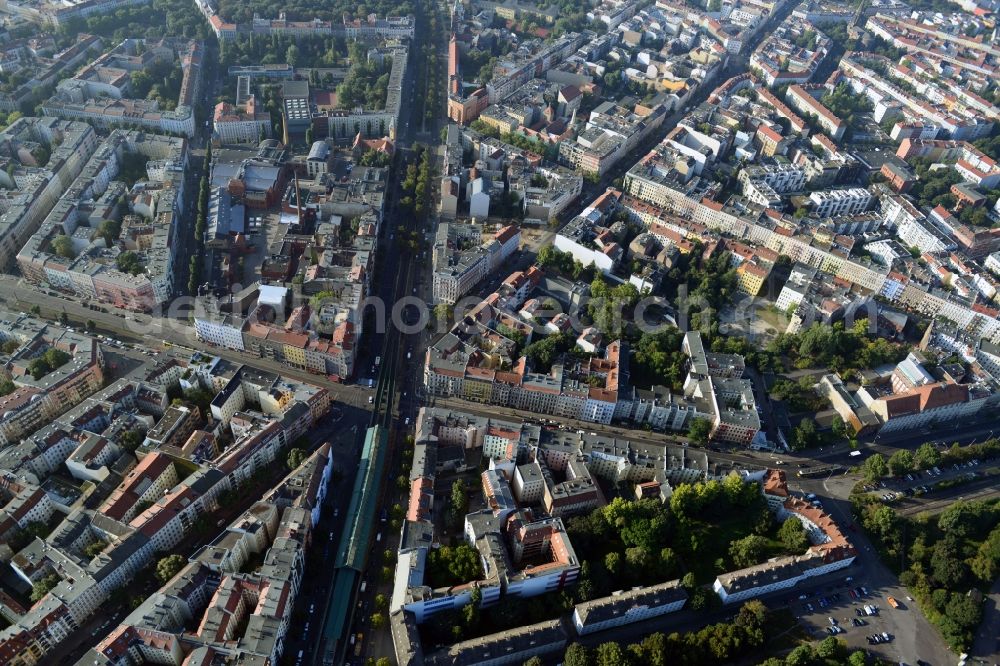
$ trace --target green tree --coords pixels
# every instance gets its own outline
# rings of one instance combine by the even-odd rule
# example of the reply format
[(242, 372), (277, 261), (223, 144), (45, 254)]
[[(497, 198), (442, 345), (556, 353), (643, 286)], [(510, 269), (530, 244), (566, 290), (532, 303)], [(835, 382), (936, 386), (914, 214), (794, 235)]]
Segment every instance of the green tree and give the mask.
[(802, 553), (809, 547), (809, 541), (802, 523), (798, 518), (790, 515), (782, 524), (778, 531), (777, 537), (789, 551), (796, 553)]
[(92, 558), (99, 554), (107, 547), (108, 543), (102, 540), (98, 540), (83, 547), (83, 552), (87, 557)]
[(969, 562), (972, 574), (985, 584), (992, 582), (1000, 573), (1000, 525), (997, 525), (979, 546), (974, 557)]
[(72, 240), (66, 234), (61, 234), (55, 236), (51, 241), (51, 247), (54, 253), (61, 257), (71, 259), (75, 257)]
[(846, 655), (847, 649), (846, 643), (833, 636), (829, 636), (822, 641), (816, 648), (816, 655), (821, 658), (831, 660), (841, 660)]
[(384, 627), (386, 623), (386, 617), (384, 612), (379, 612), (371, 614), (370, 620), (372, 628), (378, 630)]
[(853, 432), (838, 414), (832, 419), (831, 426), (831, 430), (834, 437), (838, 440), (844, 439), (850, 436)]
[(434, 587), (438, 587), (466, 583), (479, 579), (482, 574), (481, 560), (477, 551), (467, 544), (463, 543), (456, 547), (444, 546), (429, 552), (427, 560), (428, 579), (435, 581)]
[(940, 464), (941, 456), (937, 448), (932, 443), (925, 443), (916, 449), (914, 458), (916, 463), (920, 468), (925, 469), (935, 467)]
[(120, 253), (116, 259), (116, 266), (120, 271), (134, 275), (142, 274), (145, 270), (142, 262), (137, 253), (130, 251)]
[(563, 662), (564, 666), (593, 666), (594, 662), (592, 657), (588, 649), (579, 643), (573, 643), (567, 648), (563, 658)]
[(597, 666), (625, 666), (627, 662), (625, 654), (620, 645), (616, 642), (605, 642), (598, 646), (596, 653), (596, 662)]
[(968, 567), (961, 557), (961, 552), (955, 537), (946, 536), (935, 544), (930, 562), (933, 577), (943, 588), (954, 589), (960, 586), (966, 578)]
[(803, 644), (792, 650), (786, 657), (784, 662), (786, 666), (811, 666), (816, 657), (815, 652), (810, 644)]
[(735, 566), (739, 568), (749, 567), (759, 562), (767, 547), (767, 540), (763, 537), (756, 535), (750, 535), (730, 543), (729, 554)]
[(613, 551), (606, 554), (604, 564), (609, 573), (613, 575), (617, 575), (621, 573), (622, 565), (622, 558), (620, 553)]
[(888, 474), (889, 468), (884, 456), (879, 453), (875, 453), (865, 460), (862, 466), (862, 470), (866, 480), (870, 482), (882, 478)]
[(131, 429), (120, 433), (118, 437), (118, 444), (129, 452), (134, 452), (141, 445), (144, 440), (146, 435), (146, 431), (142, 429)]
[(468, 507), (468, 500), (465, 482), (461, 479), (456, 479), (453, 483), (451, 488), (450, 503), (450, 509), (455, 517), (464, 517)]
[(287, 466), (289, 470), (296, 470), (309, 456), (308, 451), (298, 448), (292, 448), (289, 452), (287, 459)]
[(30, 597), (32, 603), (38, 602), (43, 598), (54, 588), (59, 584), (60, 580), (59, 575), (51, 574), (34, 583), (32, 587), (32, 591)]
[(160, 559), (157, 563), (155, 569), (155, 575), (161, 584), (165, 584), (184, 568), (186, 561), (184, 557), (178, 554), (172, 554)]
[(889, 458), (888, 463), (889, 468), (893, 475), (898, 476), (904, 475), (913, 469), (914, 465), (914, 456), (909, 450), (898, 450)]
[(847, 662), (848, 666), (866, 666), (867, 662), (867, 656), (865, 651), (859, 650), (858, 651), (852, 652), (848, 658)]
[(794, 430), (791, 443), (793, 448), (797, 450), (802, 450), (813, 446), (819, 443), (819, 435), (817, 429), (816, 422), (811, 418), (806, 417), (801, 420)]
[(695, 417), (691, 422), (688, 428), (688, 436), (695, 442), (701, 445), (706, 445), (709, 441), (711, 436), (712, 424), (707, 418)]
[(5, 378), (0, 378), (0, 396), (4, 396), (8, 395), (16, 390), (16, 386), (9, 378), (3, 377)]

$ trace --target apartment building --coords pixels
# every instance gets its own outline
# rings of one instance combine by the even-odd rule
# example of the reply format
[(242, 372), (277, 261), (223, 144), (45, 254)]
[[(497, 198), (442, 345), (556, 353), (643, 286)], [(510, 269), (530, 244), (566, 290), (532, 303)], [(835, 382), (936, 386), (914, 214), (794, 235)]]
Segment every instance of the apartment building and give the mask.
[(519, 228), (511, 226), (500, 228), (493, 234), (493, 238), (476, 245), (476, 239), (483, 236), (482, 225), (472, 224), (439, 224), (434, 249), (433, 295), (435, 302), (454, 303), (483, 279), (497, 269), (519, 247), (521, 235)]
[(213, 130), (221, 143), (249, 143), (254, 145), (271, 136), (271, 122), (269, 112), (259, 109), (254, 95), (250, 95), (242, 106), (234, 106), (224, 102), (220, 102), (214, 107), (213, 116)]
[(867, 188), (856, 187), (846, 189), (819, 191), (811, 192), (809, 199), (813, 213), (821, 217), (849, 216), (864, 212), (872, 205), (874, 198)]
[(680, 610), (686, 603), (688, 595), (677, 579), (660, 584), (647, 587), (641, 587), (577, 604), (573, 610), (572, 619), (577, 632), (581, 635), (585, 635), (657, 617)]
[(847, 128), (846, 124), (817, 99), (827, 90), (824, 86), (806, 86), (799, 84), (793, 84), (787, 89), (786, 99), (793, 109), (805, 115), (814, 117), (818, 125), (836, 141), (841, 141)]
[(789, 495), (783, 474), (775, 475), (773, 469), (767, 477), (763, 490), (769, 501), (769, 506), (779, 520), (801, 520), (812, 545), (804, 554), (774, 558), (764, 563), (720, 575), (714, 580), (713, 589), (725, 605), (733, 604), (781, 590), (787, 590), (806, 580), (848, 567), (856, 558), (856, 550), (830, 515), (801, 499)]
[[(132, 131), (117, 130), (92, 150), (84, 167), (70, 184), (72, 195), (61, 198), (34, 233), (27, 239), (17, 254), (18, 267), (29, 282), (50, 286), (81, 298), (94, 299), (122, 309), (148, 311), (173, 296), (177, 238), (181, 226), (179, 217), (184, 207), (184, 170), (187, 165), (187, 141), (182, 139)], [(102, 219), (113, 219), (121, 214), (117, 205), (122, 197), (130, 201), (131, 211), (142, 213), (123, 221), (122, 236), (114, 246), (108, 247), (104, 241), (93, 243), (90, 239)], [(148, 186), (130, 198), (123, 184), (115, 180), (129, 156), (147, 157)], [(67, 235), (72, 241), (71, 257), (58, 254), (53, 248), (54, 238)], [(138, 260), (123, 270), (119, 265), (119, 257), (130, 252)]]
[[(93, 129), (85, 123), (49, 118), (24, 117), (14, 122), (0, 134), (0, 153), (10, 160), (14, 168), (0, 174), (0, 183), (8, 190), (4, 209), (0, 217), (0, 267), (10, 269), (17, 253), (29, 238), (37, 231), (43, 220), (80, 172), (98, 145), (99, 139)], [(51, 153), (48, 161), (41, 169), (30, 156), (33, 148), (40, 145)]]

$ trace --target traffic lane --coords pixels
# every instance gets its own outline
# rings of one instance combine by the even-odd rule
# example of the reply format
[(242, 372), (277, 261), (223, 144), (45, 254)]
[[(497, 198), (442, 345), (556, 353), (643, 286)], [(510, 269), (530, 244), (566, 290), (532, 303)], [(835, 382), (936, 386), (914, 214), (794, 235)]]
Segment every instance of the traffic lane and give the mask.
[[(300, 648), (307, 654), (312, 655), (321, 637), (320, 630), (325, 607), (333, 580), (339, 542), (351, 497), (351, 491), (358, 468), (358, 457), (363, 439), (366, 424), (353, 424), (353, 432), (342, 422), (337, 423), (345, 426), (340, 435), (331, 441), (331, 451), (334, 456), (334, 469), (340, 473), (340, 480), (331, 482), (307, 557), (305, 579), (309, 581), (309, 585), (303, 585), (296, 603), (296, 612), (300, 619), (299, 626), (304, 630), (295, 634), (289, 644), (295, 655)], [(306, 621), (310, 626), (305, 630)]]

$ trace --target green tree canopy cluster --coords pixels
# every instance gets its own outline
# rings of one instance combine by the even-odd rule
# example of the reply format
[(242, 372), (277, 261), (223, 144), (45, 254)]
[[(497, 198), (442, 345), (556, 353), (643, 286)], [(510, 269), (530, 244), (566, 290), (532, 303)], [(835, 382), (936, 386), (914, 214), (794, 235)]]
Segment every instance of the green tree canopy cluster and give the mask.
[(857, 113), (873, 111), (874, 106), (866, 96), (855, 94), (848, 83), (839, 83), (834, 90), (824, 95), (819, 101), (835, 115), (850, 126), (854, 125)]
[(286, 463), (289, 470), (296, 470), (309, 456), (308, 451), (298, 447), (290, 449)]
[(174, 110), (177, 105), (183, 76), (183, 72), (179, 61), (171, 62), (163, 60), (155, 62), (145, 69), (130, 72), (132, 98), (153, 100), (158, 102), (160, 107), (166, 110)]
[(28, 364), (28, 370), (34, 379), (38, 380), (50, 372), (62, 366), (71, 359), (70, 353), (54, 348), (49, 348), (45, 352), (31, 360)]
[(906, 450), (900, 450), (893, 454), (888, 461), (882, 454), (874, 454), (865, 460), (862, 469), (867, 480), (872, 481), (891, 474), (902, 475), (914, 470), (922, 470), (942, 465), (953, 464), (979, 458), (992, 458), (1000, 454), (1000, 440), (992, 439), (980, 443), (962, 447), (956, 443), (949, 449), (940, 452), (932, 443), (924, 443), (913, 452)]
[(669, 510), (660, 502), (652, 499), (628, 500), (618, 497), (601, 509), (588, 515), (571, 518), (566, 525), (576, 549), (588, 563), (581, 580), (581, 599), (603, 596), (614, 590), (640, 584), (654, 584), (667, 580), (676, 573), (677, 559), (669, 545), (670, 521)]
[(404, 0), (369, 0), (361, 5), (341, 0), (281, 0), (253, 0), (249, 2), (242, 2), (235, 0), (220, 0), (218, 4), (219, 15), (230, 21), (240, 23), (249, 23), (255, 14), (268, 18), (277, 18), (281, 12), (285, 12), (288, 20), (307, 21), (317, 18), (339, 23), (343, 17), (364, 18), (371, 13), (375, 13), (382, 17), (389, 15), (412, 15), (415, 11), (414, 3)]
[(560, 274), (571, 278), (575, 280), (579, 279), (589, 283), (594, 271), (592, 266), (585, 267), (580, 261), (575, 259), (570, 253), (564, 253), (551, 245), (547, 245), (539, 250), (536, 262), (547, 270), (554, 270)]
[(368, 109), (384, 109), (386, 101), (391, 63), (391, 58), (386, 58), (380, 63), (376, 60), (367, 60), (364, 50), (360, 44), (354, 42), (349, 45), (351, 64), (347, 77), (337, 88), (337, 101), (339, 108), (352, 109), (359, 106)]
[[(248, 39), (226, 41), (220, 44), (222, 66), (265, 64), (289, 64), (299, 68), (332, 68), (346, 65), (348, 54), (347, 42), (342, 37), (326, 36), (293, 37), (280, 35), (253, 36)], [(333, 84), (332, 74), (317, 78), (318, 74), (310, 76), (310, 82), (313, 88)], [(295, 63), (288, 62), (290, 55)]]
[(678, 392), (683, 388), (687, 358), (681, 349), (684, 333), (674, 326), (655, 332), (644, 333), (634, 346), (630, 369), (631, 379), (636, 386), (649, 387), (659, 384), (669, 387), (673, 391)]
[(429, 551), (427, 559), (427, 584), (436, 587), (457, 585), (479, 580), (483, 575), (480, 557), (477, 551), (467, 544), (463, 543), (455, 547), (445, 546)]
[(121, 432), (118, 437), (117, 444), (130, 452), (134, 452), (141, 445), (144, 440), (146, 435), (146, 431), (142, 429), (132, 429)]
[(139, 6), (123, 7), (107, 13), (93, 14), (85, 18), (77, 18), (61, 23), (55, 36), (61, 49), (74, 43), (80, 34), (85, 33), (107, 38), (110, 43), (116, 44), (127, 38), (142, 38), (159, 39), (165, 36), (182, 37), (193, 39), (208, 39), (212, 33), (208, 24), (200, 13), (192, 10), (190, 6), (167, 0), (153, 0), (153, 2)]
[(710, 440), (712, 429), (712, 423), (708, 418), (696, 417), (689, 423), (687, 434), (694, 442), (703, 446), (708, 444)]
[(131, 251), (124, 251), (116, 257), (116, 266), (120, 271), (134, 275), (139, 275), (145, 271), (142, 261), (136, 253)]
[[(734, 475), (722, 481), (680, 485), (675, 489), (668, 505), (649, 499), (633, 501), (617, 498), (605, 507), (588, 515), (571, 518), (566, 524), (574, 546), (583, 563), (577, 597), (582, 600), (598, 597), (627, 586), (656, 584), (681, 573), (681, 564), (694, 574), (692, 586), (696, 580), (708, 580), (718, 573), (731, 570), (743, 563), (784, 552), (783, 544), (776, 539), (773, 518), (756, 483), (745, 484), (740, 477)], [(763, 540), (747, 539), (751, 536), (764, 537)], [(700, 600), (710, 604), (711, 599)]]
[(498, 139), (503, 142), (521, 149), (541, 156), (551, 161), (555, 161), (558, 155), (558, 145), (548, 143), (538, 140), (529, 138), (519, 132), (502, 132), (495, 127), (478, 119), (470, 122), (470, 128), (481, 134)]
[(50, 244), (53, 252), (57, 255), (64, 258), (71, 259), (75, 258), (76, 253), (73, 247), (73, 243), (71, 238), (64, 234), (60, 234), (53, 237)]
[(202, 259), (201, 255), (204, 244), (204, 237), (207, 224), (208, 205), (210, 196), (208, 177), (211, 171), (212, 159), (212, 150), (211, 143), (207, 143), (202, 168), (202, 177), (200, 181), (196, 217), (193, 233), (193, 237), (195, 249), (189, 260), (188, 290), (190, 295), (197, 295), (200, 284), (202, 268)]
[(360, 166), (373, 167), (377, 167), (384, 168), (389, 166), (391, 159), (388, 153), (375, 150), (369, 150), (364, 153), (359, 161)]
[(870, 534), (888, 565), (901, 568), (900, 582), (907, 586), (931, 622), (937, 625), (952, 648), (959, 652), (968, 647), (981, 618), (981, 607), (969, 593), (974, 588), (986, 589), (993, 583), (1000, 568), (1000, 499), (967, 502), (959, 500), (937, 515), (920, 514), (915, 518), (899, 516), (890, 508), (870, 496), (855, 496), (855, 510), (864, 529)]
[(98, 540), (89, 544), (83, 548), (83, 552), (87, 557), (92, 558), (101, 553), (108, 545), (107, 541)]
[(794, 552), (804, 552), (808, 549), (810, 544), (803, 525), (801, 521), (794, 516), (789, 516), (781, 525), (778, 531), (778, 537), (788, 550)]
[(165, 584), (184, 568), (187, 563), (186, 558), (178, 554), (171, 554), (160, 559), (157, 563), (155, 569), (155, 575), (161, 584)]
[(766, 347), (767, 351), (787, 355), (797, 368), (826, 368), (838, 372), (874, 367), (903, 360), (908, 352), (907, 346), (890, 342), (883, 338), (872, 338), (867, 334), (867, 320), (858, 320), (851, 329), (845, 329), (842, 321), (830, 326), (816, 323), (800, 333), (790, 334), (782, 333)]
[(576, 335), (571, 331), (548, 335), (533, 342), (524, 349), (524, 354), (532, 364), (532, 368), (538, 372), (548, 372), (554, 364), (575, 348), (576, 342)]
[(55, 574), (50, 574), (33, 584), (30, 599), (32, 603), (39, 601), (43, 598), (54, 588), (58, 585), (61, 579)]
[(921, 207), (930, 208), (941, 205), (948, 209), (954, 208), (956, 202), (954, 195), (950, 193), (951, 186), (964, 180), (954, 168), (942, 168), (931, 170), (934, 161), (928, 158), (914, 158), (909, 161), (918, 179), (908, 193)]
[(783, 400), (793, 413), (802, 412), (814, 413), (823, 410), (826, 406), (826, 400), (818, 395), (814, 387), (816, 381), (815, 377), (803, 376), (796, 382), (781, 378), (777, 379), (771, 389), (770, 394), (772, 398)]
[(426, 215), (431, 175), (431, 158), (430, 152), (423, 144), (416, 144), (413, 150), (417, 157), (407, 165), (404, 178), (401, 184), (403, 195), (399, 203), (404, 209), (408, 210), (421, 219)]
[(215, 396), (214, 392), (208, 389), (201, 387), (192, 387), (184, 390), (184, 400), (197, 406), (203, 416), (208, 413), (211, 403)]
[(623, 646), (614, 642), (606, 642), (590, 650), (577, 642), (568, 646), (563, 662), (565, 666), (715, 666), (722, 663), (741, 661), (763, 648), (767, 640), (766, 625), (767, 612), (762, 603), (755, 600), (744, 604), (733, 620), (707, 626), (699, 630), (682, 634), (675, 632), (670, 634), (654, 633), (641, 642)]

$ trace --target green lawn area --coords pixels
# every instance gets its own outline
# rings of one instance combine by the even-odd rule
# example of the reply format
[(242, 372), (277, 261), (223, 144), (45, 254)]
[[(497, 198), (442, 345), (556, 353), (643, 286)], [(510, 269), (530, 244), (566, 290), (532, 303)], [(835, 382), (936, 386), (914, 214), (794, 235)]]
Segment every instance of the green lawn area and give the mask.
[(759, 317), (778, 332), (783, 332), (787, 329), (789, 321), (788, 317), (784, 313), (772, 308), (761, 308), (756, 311)]

